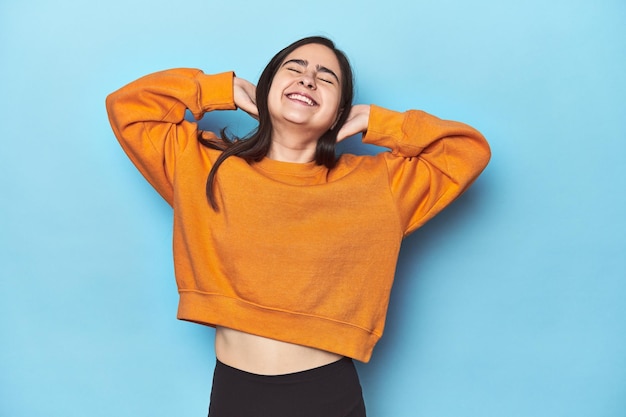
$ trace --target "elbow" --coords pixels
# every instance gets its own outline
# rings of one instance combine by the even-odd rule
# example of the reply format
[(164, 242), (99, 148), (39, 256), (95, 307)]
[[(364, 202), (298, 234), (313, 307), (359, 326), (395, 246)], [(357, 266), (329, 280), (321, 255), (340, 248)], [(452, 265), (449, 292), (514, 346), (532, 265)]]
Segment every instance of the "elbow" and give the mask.
[(481, 171), (486, 167), (491, 159), (492, 151), (491, 153), (491, 148), (485, 137), (479, 132), (476, 130), (474, 135), (472, 135), (474, 140), (472, 141), (474, 146), (473, 159), (478, 169)]
[(491, 159), (492, 154), (490, 145), (489, 144), (483, 136), (483, 161), (484, 165), (483, 168), (486, 167)]
[(488, 142), (486, 141), (484, 137), (482, 139), (482, 145), (479, 154), (478, 158), (480, 162), (480, 163), (483, 170), (488, 164), (491, 159), (492, 154), (491, 149)]
[(117, 96), (115, 92), (110, 94), (105, 98), (105, 105), (107, 113), (108, 114), (110, 118), (115, 114), (117, 100)]
[(128, 110), (123, 104), (120, 93), (117, 91), (108, 95), (105, 99), (105, 105), (108, 118), (110, 124), (115, 134), (119, 137), (118, 133), (122, 130), (124, 126), (128, 124), (127, 116)]

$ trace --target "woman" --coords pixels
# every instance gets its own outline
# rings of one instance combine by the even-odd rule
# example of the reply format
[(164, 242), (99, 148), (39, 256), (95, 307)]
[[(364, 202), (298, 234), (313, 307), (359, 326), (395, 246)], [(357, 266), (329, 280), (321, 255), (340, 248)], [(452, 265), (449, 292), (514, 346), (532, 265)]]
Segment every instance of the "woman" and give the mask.
[[(174, 209), (174, 257), (176, 278), (180, 296), (178, 318), (215, 327), (216, 362), (209, 414), (213, 417), (236, 416), (365, 416), (365, 408), (352, 358), (367, 363), (382, 332), (401, 240), (459, 196), (485, 168), (491, 153), (481, 133), (461, 123), (442, 120), (421, 111), (396, 112), (373, 105), (353, 105), (352, 72), (344, 54), (327, 38), (311, 37), (297, 41), (279, 52), (266, 67), (256, 86), (230, 72), (211, 75), (192, 69), (175, 69), (148, 75), (108, 96), (107, 107), (114, 133), (134, 164)], [(184, 119), (187, 109), (199, 120), (207, 111), (241, 109), (259, 120), (258, 128), (247, 138), (230, 141), (223, 131), (221, 138)], [(390, 149), (376, 156), (335, 155), (335, 142), (362, 132), (363, 141)]]

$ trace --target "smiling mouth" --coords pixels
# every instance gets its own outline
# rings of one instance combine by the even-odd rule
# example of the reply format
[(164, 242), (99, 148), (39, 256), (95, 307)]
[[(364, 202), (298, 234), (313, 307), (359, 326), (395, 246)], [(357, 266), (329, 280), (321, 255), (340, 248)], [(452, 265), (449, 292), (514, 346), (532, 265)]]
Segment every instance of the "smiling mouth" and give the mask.
[(308, 97), (304, 95), (296, 93), (292, 93), (285, 96), (291, 100), (299, 101), (309, 106), (314, 106), (318, 104), (315, 101)]

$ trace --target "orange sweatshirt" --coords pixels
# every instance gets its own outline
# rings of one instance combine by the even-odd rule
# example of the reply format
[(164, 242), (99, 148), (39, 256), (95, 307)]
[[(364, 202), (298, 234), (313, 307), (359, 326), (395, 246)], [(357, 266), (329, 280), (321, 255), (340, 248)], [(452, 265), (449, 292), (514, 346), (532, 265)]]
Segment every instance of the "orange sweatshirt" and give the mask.
[[(108, 96), (107, 107), (113, 131), (131, 160), (174, 210), (173, 242), (175, 273), (180, 296), (178, 318), (212, 326), (219, 325), (270, 338), (333, 352), (367, 362), (383, 330), (401, 239), (425, 223), (461, 194), (483, 170), (491, 156), (488, 145), (480, 133), (465, 124), (442, 120), (421, 111), (399, 113), (372, 105), (368, 129), (362, 141), (391, 149), (376, 156), (342, 155), (333, 170), (310, 163), (288, 163), (267, 159), (251, 164), (237, 157), (228, 158), (218, 170), (215, 193), (220, 209), (215, 212), (206, 201), (205, 186), (208, 173), (220, 152), (206, 148), (197, 141), (198, 125), (183, 118), (187, 109), (199, 120), (206, 111), (234, 109), (232, 72), (207, 75), (196, 69), (174, 69), (145, 76)], [(202, 132), (205, 138), (216, 137), (212, 132)]]

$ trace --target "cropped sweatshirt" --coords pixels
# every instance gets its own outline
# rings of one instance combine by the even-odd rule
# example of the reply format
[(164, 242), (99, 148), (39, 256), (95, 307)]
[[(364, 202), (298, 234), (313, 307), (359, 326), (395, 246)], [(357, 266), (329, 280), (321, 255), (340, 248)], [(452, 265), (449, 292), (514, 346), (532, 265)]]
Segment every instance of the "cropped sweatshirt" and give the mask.
[(196, 69), (173, 69), (145, 76), (106, 97), (111, 126), (125, 152), (147, 180), (173, 208), (173, 255), (179, 298), (178, 318), (211, 326), (223, 326), (274, 339), (329, 351), (367, 362), (377, 341), (382, 336), (400, 245), (404, 237), (424, 224), (465, 191), (489, 162), (489, 145), (478, 131), (462, 123), (442, 120), (416, 109), (402, 113), (372, 105), (368, 127), (362, 141), (390, 149), (373, 156), (341, 155), (333, 169), (311, 163), (290, 163), (267, 159), (251, 164), (238, 157), (229, 157), (219, 168), (214, 189), (219, 210), (210, 208), (205, 191), (207, 176), (220, 151), (207, 148), (198, 142), (198, 134), (209, 140), (217, 137), (213, 132), (201, 132), (197, 124), (184, 118), (187, 110), (198, 120), (208, 111), (235, 109), (232, 72), (210, 75)]

